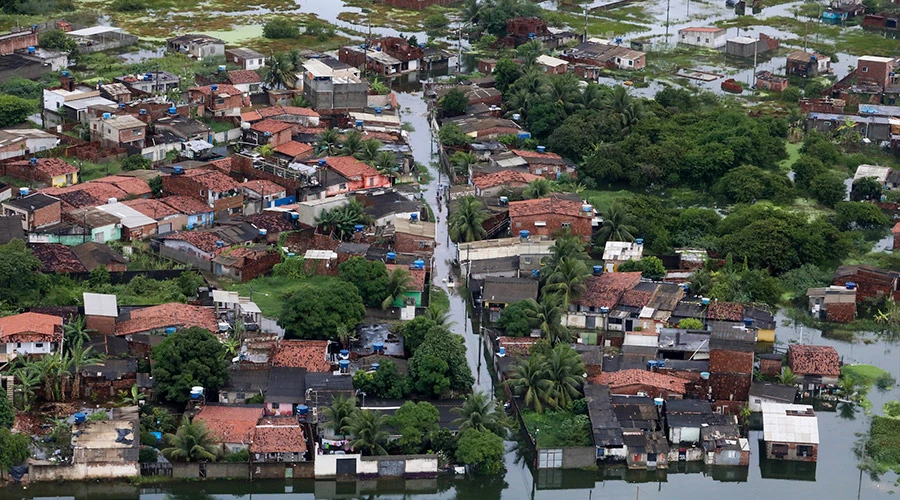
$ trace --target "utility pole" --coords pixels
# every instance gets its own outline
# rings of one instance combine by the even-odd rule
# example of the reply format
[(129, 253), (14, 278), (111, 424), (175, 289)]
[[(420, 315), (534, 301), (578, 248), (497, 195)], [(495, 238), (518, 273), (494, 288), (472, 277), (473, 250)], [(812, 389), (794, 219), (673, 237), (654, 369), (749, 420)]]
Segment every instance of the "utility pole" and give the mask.
[(666, 15), (666, 31), (665, 35), (666, 37), (666, 41), (668, 42), (669, 31), (670, 13), (670, 0), (667, 0)]
[(584, 20), (584, 28), (583, 43), (586, 43), (588, 40), (588, 25), (587, 14), (587, 10), (586, 6), (583, 10)]

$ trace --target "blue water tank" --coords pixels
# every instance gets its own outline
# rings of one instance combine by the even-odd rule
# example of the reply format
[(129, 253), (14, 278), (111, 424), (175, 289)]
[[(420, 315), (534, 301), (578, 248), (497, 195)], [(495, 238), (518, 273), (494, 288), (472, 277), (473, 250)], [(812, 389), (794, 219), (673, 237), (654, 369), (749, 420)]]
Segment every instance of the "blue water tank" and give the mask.
[(30, 54), (34, 54), (36, 50), (34, 46), (30, 46), (28, 47), (27, 48), (27, 52)]
[(525, 239), (527, 239), (530, 235), (530, 231), (526, 230), (520, 230), (519, 233), (520, 238)]
[(69, 77), (70, 76), (70, 72), (66, 70), (65, 70), (61, 72), (61, 76), (65, 77)]
[(341, 370), (346, 370), (349, 368), (350, 362), (349, 360), (345, 359), (339, 361), (339, 366)]
[(214, 84), (213, 83), (210, 87), (211, 91), (217, 91), (218, 89), (218, 85)]
[(308, 406), (304, 405), (300, 405), (296, 407), (296, 414), (299, 416), (303, 416), (307, 415), (309, 410)]
[(288, 259), (289, 258), (295, 257), (296, 254), (293, 252), (289, 252), (287, 255)]
[(224, 246), (224, 241), (220, 240), (217, 240), (216, 243), (216, 247), (219, 248), (223, 248)]
[(374, 371), (377, 371), (380, 366), (380, 364), (378, 363), (374, 363), (371, 365), (371, 369)]
[(394, 252), (387, 252), (386, 256), (388, 260), (394, 260), (396, 257), (396, 253)]
[(378, 115), (382, 114), (382, 110), (383, 111), (381, 107), (375, 107), (375, 113)]
[(363, 121), (363, 120), (358, 119), (356, 120), (355, 121), (355, 126), (358, 127), (362, 127), (364, 122)]
[(320, 166), (326, 166), (327, 162), (326, 159), (322, 158), (323, 159), (318, 159), (317, 164)]
[(292, 220), (298, 220), (299, 218), (299, 214), (295, 212), (292, 212), (291, 215)]
[(266, 229), (262, 228), (264, 229), (259, 229), (258, 232), (260, 236), (266, 236), (267, 234), (267, 229)]
[(111, 113), (107, 112), (106, 112), (102, 114), (102, 119), (105, 120), (109, 120), (111, 117)]
[(168, 113), (171, 115), (176, 115), (177, 113), (177, 108), (173, 106), (168, 108)]
[(745, 327), (749, 328), (753, 326), (753, 319), (751, 318), (745, 317), (743, 320)]
[(85, 422), (86, 420), (86, 414), (82, 412), (78, 412), (74, 414), (74, 420), (76, 424), (80, 424)]
[(635, 243), (639, 245), (643, 245), (644, 241), (643, 238), (637, 238), (636, 240), (635, 238)]
[(537, 146), (537, 152), (540, 153), (545, 153), (546, 149), (545, 146)]
[(375, 342), (377, 343), (373, 343), (373, 351), (376, 353), (383, 353), (384, 349), (384, 343), (382, 342)]
[(150, 432), (151, 436), (152, 434), (156, 440), (157, 443), (161, 443), (162, 441), (163, 436), (162, 432), (156, 431), (152, 432)]
[(361, 224), (357, 224), (355, 225), (354, 226), (354, 231), (357, 232), (362, 232), (365, 226)]
[(176, 333), (177, 330), (176, 327), (167, 327), (165, 330), (166, 335), (171, 335), (175, 333)]
[(118, 106), (119, 109), (123, 109), (125, 108), (125, 104), (123, 103), (119, 103)]
[(521, 132), (517, 134), (517, 138), (520, 139), (527, 139), (531, 137), (531, 134), (528, 132)]
[(505, 347), (501, 346), (500, 348), (499, 346), (499, 355), (501, 356), (505, 356)]
[(707, 305), (710, 303), (710, 299), (708, 298), (702, 298), (701, 300), (701, 304), (703, 305)]
[(664, 400), (663, 398), (654, 398), (654, 405), (656, 405), (658, 407), (662, 407)]
[(29, 163), (33, 166), (34, 166), (38, 164), (38, 159), (34, 157), (33, 157), (29, 159)]
[(514, 121), (518, 121), (521, 119), (521, 115), (517, 113), (514, 113), (512, 116), (512, 120)]
[(654, 368), (658, 366), (658, 361), (654, 359), (647, 361), (648, 368)]
[(855, 282), (849, 281), (847, 283), (846, 281), (845, 288), (848, 290), (854, 290), (856, 287), (857, 286)]
[(603, 274), (603, 267), (600, 265), (594, 265), (593, 267), (592, 265), (593, 273), (596, 276)]
[(183, 174), (184, 171), (182, 166), (179, 166), (177, 165), (173, 167), (173, 172), (176, 174)]
[(603, 314), (607, 314), (610, 312), (610, 308), (605, 306), (603, 306), (600, 308), (600, 312)]
[(147, 114), (147, 110), (142, 108), (142, 109), (139, 110), (139, 115), (145, 115)]
[(346, 349), (343, 349), (339, 351), (341, 357), (346, 359), (347, 358), (349, 357), (350, 351)]
[(536, 269), (532, 270), (532, 276), (536, 278), (538, 278), (540, 275), (540, 271), (539, 269)]
[(700, 375), (701, 379), (706, 380), (708, 380), (710, 376), (710, 373), (708, 372), (701, 372)]
[(21, 187), (20, 189), (19, 187), (19, 192), (20, 196), (26, 196), (29, 194), (30, 190), (28, 187)]
[(414, 222), (418, 220), (418, 214), (416, 213), (411, 213), (410, 216), (410, 221), (412, 221)]
[(415, 270), (416, 269), (423, 269), (425, 264), (424, 260), (420, 259), (418, 259), (413, 262)]

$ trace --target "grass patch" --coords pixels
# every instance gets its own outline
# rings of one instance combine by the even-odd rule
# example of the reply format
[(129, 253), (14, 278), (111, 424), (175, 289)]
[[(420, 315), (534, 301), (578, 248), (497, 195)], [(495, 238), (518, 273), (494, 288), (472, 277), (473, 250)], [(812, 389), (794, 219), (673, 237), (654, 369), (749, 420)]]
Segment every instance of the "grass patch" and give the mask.
[(218, 121), (210, 120), (204, 120), (204, 123), (215, 133), (226, 132), (235, 128), (231, 122)]
[(873, 365), (863, 364), (857, 365), (846, 365), (841, 368), (841, 377), (857, 385), (863, 385), (869, 387), (874, 384), (880, 388), (888, 388), (894, 385), (895, 381), (889, 372)]
[(267, 276), (254, 279), (249, 282), (233, 284), (229, 289), (238, 292), (240, 296), (249, 297), (259, 306), (263, 314), (267, 317), (277, 319), (281, 312), (283, 301), (306, 281), (282, 276)]
[(121, 162), (117, 161), (112, 161), (105, 163), (96, 163), (85, 161), (76, 161), (74, 163), (80, 167), (80, 178), (82, 182), (88, 181), (119, 173), (122, 169)]
[(447, 311), (449, 311), (450, 307), (450, 303), (449, 296), (446, 291), (441, 288), (436, 286), (431, 286), (431, 303), (440, 309)]
[(588, 446), (592, 444), (590, 421), (586, 415), (577, 415), (565, 410), (547, 411), (542, 414), (525, 409), (522, 414), (528, 432), (534, 439), (538, 448), (569, 446)]
[(785, 159), (781, 161), (779, 165), (782, 170), (787, 173), (791, 171), (794, 163), (799, 159), (800, 155), (800, 150), (802, 146), (802, 143), (787, 143), (785, 147), (788, 155)]
[(883, 473), (890, 469), (900, 474), (900, 419), (878, 416), (873, 416), (868, 437), (865, 443), (865, 452), (874, 463), (865, 464), (876, 473)]
[(616, 202), (632, 197), (635, 193), (625, 190), (612, 191), (592, 190), (585, 190), (583, 193), (583, 197), (592, 204), (594, 208), (601, 212), (605, 211)]

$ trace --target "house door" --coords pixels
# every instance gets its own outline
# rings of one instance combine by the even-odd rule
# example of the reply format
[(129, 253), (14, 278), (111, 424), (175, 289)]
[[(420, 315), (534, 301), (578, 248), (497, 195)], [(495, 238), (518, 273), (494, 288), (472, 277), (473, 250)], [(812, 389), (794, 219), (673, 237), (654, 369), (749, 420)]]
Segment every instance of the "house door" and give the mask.
[(624, 320), (625, 330), (626, 332), (630, 332), (633, 331), (634, 327), (634, 320), (632, 319), (626, 319)]
[(585, 328), (588, 329), (595, 329), (597, 328), (596, 323), (596, 317), (594, 316), (590, 315), (586, 316), (586, 323)]
[(355, 458), (350, 459), (337, 459), (336, 470), (336, 475), (356, 475), (357, 464)]

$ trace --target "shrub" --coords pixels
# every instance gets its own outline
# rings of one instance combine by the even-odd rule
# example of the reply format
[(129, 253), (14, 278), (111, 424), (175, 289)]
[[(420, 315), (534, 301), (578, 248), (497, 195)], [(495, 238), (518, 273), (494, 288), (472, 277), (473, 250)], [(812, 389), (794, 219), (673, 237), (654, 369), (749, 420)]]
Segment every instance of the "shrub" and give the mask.
[(156, 463), (158, 460), (158, 453), (156, 449), (148, 446), (142, 446), (139, 451), (139, 463)]
[(283, 39), (298, 38), (300, 35), (299, 29), (296, 24), (284, 18), (283, 18), (269, 20), (263, 27), (263, 37), (271, 39)]

